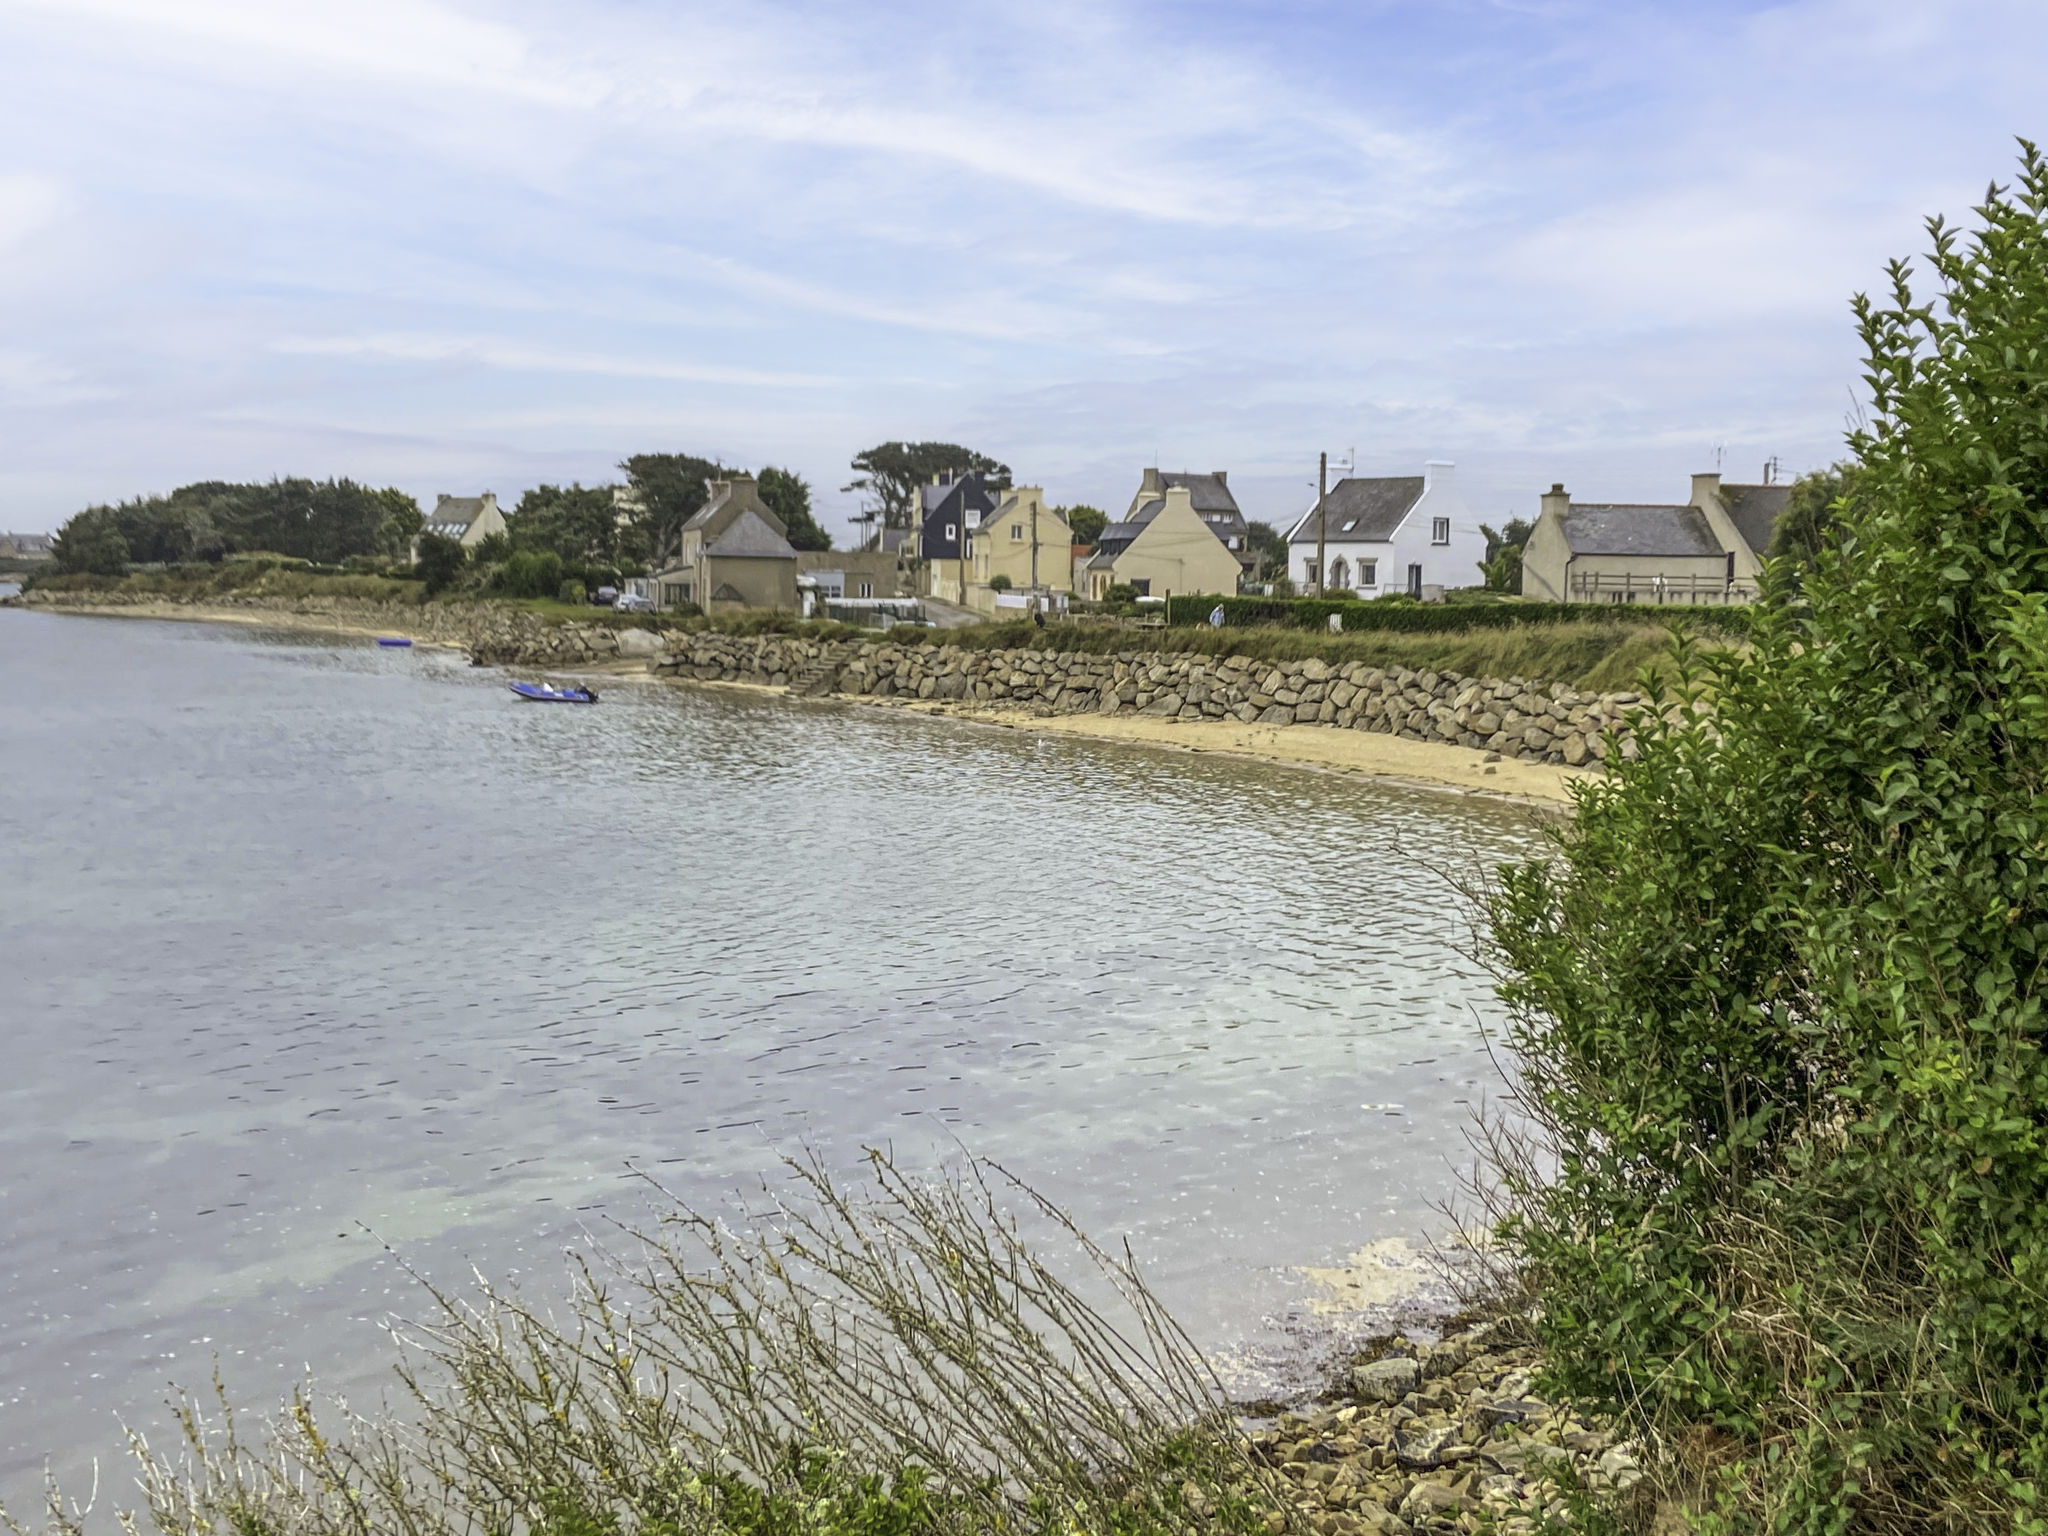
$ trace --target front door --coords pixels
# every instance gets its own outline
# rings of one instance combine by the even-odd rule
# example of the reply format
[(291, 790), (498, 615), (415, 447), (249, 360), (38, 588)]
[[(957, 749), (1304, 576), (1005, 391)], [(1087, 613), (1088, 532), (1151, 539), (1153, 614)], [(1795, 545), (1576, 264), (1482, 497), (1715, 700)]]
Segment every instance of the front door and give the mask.
[(1422, 593), (1422, 566), (1418, 563), (1410, 563), (1407, 569), (1407, 587), (1408, 595), (1419, 600)]

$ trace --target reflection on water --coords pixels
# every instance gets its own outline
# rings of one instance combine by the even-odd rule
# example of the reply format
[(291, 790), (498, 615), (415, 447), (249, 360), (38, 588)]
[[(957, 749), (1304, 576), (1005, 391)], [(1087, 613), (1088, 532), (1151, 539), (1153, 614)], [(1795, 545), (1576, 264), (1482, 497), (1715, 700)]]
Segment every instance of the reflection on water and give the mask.
[(8, 935), (1, 1047), (0, 1498), (22, 1499), (48, 1451), (67, 1469), (116, 1447), (114, 1414), (151, 1415), (167, 1379), (201, 1383), (216, 1352), (234, 1385), (261, 1400), (307, 1364), (331, 1386), (376, 1381), (388, 1356), (375, 1324), (418, 1294), (378, 1244), (459, 1285), (468, 1266), (549, 1286), (577, 1233), (648, 1209), (636, 1165), (693, 1201), (716, 1204), (807, 1144), (841, 1167), (877, 1143), (916, 1163), (971, 1149), (997, 1158), (1106, 1234), (1125, 1234), (1199, 1338), (1220, 1348), (1254, 1338), (1309, 1288), (1296, 1271), (1421, 1225), (1465, 1158), (1463, 1106), (1497, 1085), (1478, 1033), (1492, 1007), (1441, 873), (1510, 855), (1534, 835), (1527, 811), (1319, 774), (749, 695), (614, 683), (596, 710), (527, 706), (453, 657), (204, 627), (5, 613), (0, 628), (9, 705), (0, 728), (0, 922)]

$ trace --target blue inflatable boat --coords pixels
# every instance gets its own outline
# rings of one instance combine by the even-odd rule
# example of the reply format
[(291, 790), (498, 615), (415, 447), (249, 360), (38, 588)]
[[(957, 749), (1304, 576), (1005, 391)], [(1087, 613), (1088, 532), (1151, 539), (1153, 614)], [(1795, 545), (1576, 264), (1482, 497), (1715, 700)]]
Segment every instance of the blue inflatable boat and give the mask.
[(376, 643), (381, 647), (410, 648), (413, 643), (412, 639), (401, 637), (379, 637)]
[(588, 687), (574, 686), (559, 688), (544, 684), (514, 681), (508, 685), (511, 691), (521, 698), (529, 701), (592, 704), (598, 702), (598, 694)]

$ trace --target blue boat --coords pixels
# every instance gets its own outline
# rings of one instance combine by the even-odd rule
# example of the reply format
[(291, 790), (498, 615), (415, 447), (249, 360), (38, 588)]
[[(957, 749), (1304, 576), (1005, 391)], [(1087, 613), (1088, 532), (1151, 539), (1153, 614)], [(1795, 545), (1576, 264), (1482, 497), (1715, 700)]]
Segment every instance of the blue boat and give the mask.
[(593, 704), (599, 701), (595, 691), (586, 687), (576, 686), (557, 688), (549, 685), (514, 681), (507, 686), (520, 698), (530, 701)]
[(381, 647), (408, 648), (412, 646), (413, 642), (410, 638), (400, 637), (378, 637), (377, 644)]

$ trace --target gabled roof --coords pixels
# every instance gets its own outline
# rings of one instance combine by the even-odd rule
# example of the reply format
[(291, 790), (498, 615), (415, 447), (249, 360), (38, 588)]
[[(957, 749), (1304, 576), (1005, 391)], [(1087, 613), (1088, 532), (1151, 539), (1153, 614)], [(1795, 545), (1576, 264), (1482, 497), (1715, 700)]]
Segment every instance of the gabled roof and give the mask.
[(713, 483), (712, 494), (706, 505), (683, 525), (683, 530), (701, 533), (705, 554), (728, 558), (795, 558), (796, 552), (787, 540), (785, 525), (759, 498), (755, 480), (745, 477)]
[(495, 505), (491, 497), (459, 497), (440, 495), (432, 511), (425, 514), (422, 529), (426, 532), (459, 539), (466, 535), (484, 513), (487, 505)]
[[(1324, 515), (1328, 542), (1381, 542), (1391, 539), (1423, 494), (1427, 483), (1424, 476), (1348, 477), (1331, 486), (1325, 496)], [(1288, 535), (1289, 542), (1314, 542), (1318, 533), (1316, 508), (1312, 505)]]
[(1791, 496), (1791, 485), (1736, 485), (1722, 484), (1719, 491), (1730, 518), (1752, 552), (1761, 559), (1767, 552), (1778, 520), (1785, 511)]
[(1189, 489), (1193, 506), (1197, 512), (1226, 512), (1241, 515), (1239, 508), (1223, 477), (1214, 473), (1162, 472), (1159, 477), (1166, 488), (1184, 486)]
[(1145, 524), (1134, 522), (1107, 525), (1098, 537), (1095, 554), (1089, 562), (1088, 569), (1109, 569), (1143, 530)]
[(1570, 549), (1577, 555), (1614, 555), (1668, 557), (1719, 557), (1725, 554), (1701, 509), (1688, 505), (1614, 504), (1572, 503), (1561, 519), (1561, 530)]

